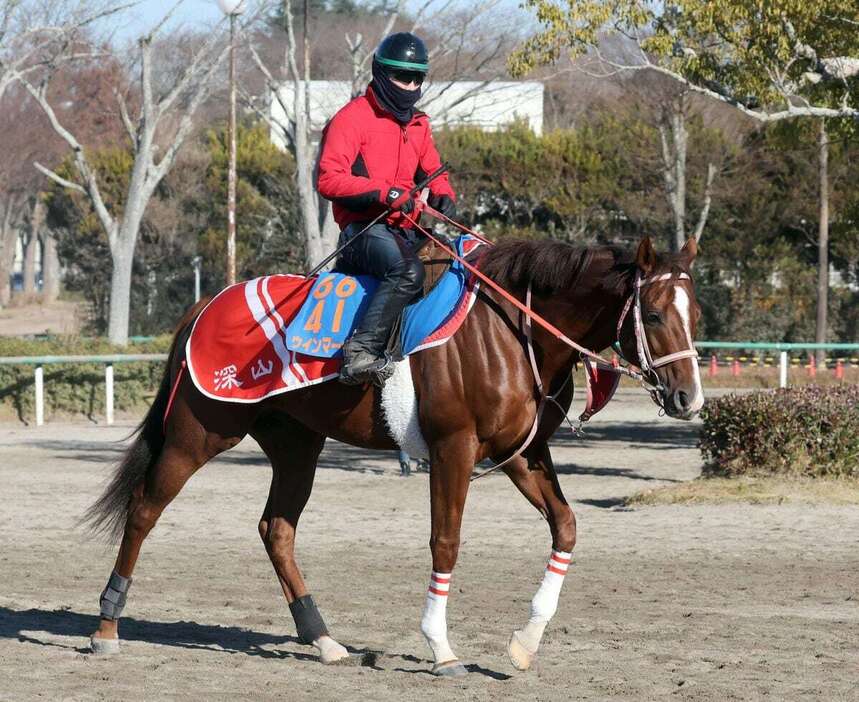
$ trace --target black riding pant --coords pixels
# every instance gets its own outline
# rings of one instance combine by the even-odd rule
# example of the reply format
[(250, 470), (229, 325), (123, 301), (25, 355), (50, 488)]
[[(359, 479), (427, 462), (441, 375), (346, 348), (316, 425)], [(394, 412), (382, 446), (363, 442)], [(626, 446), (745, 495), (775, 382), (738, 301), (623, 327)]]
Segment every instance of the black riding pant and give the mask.
[[(371, 227), (341, 253), (337, 260), (336, 269), (350, 275), (369, 274), (379, 279), (380, 283), (365, 313), (353, 335), (351, 343), (354, 349), (361, 349), (378, 356), (383, 354), (392, 328), (402, 311), (422, 290), (425, 276), (424, 267), (413, 248), (416, 242), (413, 232), (379, 223)], [(363, 229), (366, 223), (352, 223), (341, 232), (339, 244), (343, 245)]]

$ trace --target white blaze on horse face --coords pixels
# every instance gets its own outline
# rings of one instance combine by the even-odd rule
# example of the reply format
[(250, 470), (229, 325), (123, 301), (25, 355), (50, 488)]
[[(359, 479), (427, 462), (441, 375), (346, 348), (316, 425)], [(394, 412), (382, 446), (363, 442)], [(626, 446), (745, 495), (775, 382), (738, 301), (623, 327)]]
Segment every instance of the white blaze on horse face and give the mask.
[[(674, 305), (683, 323), (685, 333), (688, 346), (687, 348), (694, 349), (694, 346), (691, 333), (690, 299), (685, 289), (681, 285), (676, 285), (674, 291)], [(690, 403), (690, 412), (698, 412), (702, 407), (704, 403), (704, 399), (700, 375), (699, 365), (696, 358), (691, 358), (687, 361), (692, 364), (694, 384), (694, 395)]]

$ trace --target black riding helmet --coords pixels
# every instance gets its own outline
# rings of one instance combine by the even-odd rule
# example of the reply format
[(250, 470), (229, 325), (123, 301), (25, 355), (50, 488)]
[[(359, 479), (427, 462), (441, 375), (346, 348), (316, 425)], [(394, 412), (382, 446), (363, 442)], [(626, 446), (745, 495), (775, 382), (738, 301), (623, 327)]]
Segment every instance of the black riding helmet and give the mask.
[(423, 41), (413, 34), (405, 32), (391, 34), (384, 39), (375, 52), (374, 57), (377, 62), (389, 70), (414, 71), (426, 74), (429, 68), (429, 59), (427, 50)]

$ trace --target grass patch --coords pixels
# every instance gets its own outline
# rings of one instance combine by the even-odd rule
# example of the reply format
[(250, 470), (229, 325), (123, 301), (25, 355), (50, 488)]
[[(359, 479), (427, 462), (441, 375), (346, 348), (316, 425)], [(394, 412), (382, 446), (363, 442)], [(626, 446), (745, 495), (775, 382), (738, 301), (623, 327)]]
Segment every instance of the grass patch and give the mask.
[(810, 504), (859, 505), (859, 478), (832, 479), (826, 478), (789, 478), (772, 476), (768, 477), (709, 478), (703, 477), (685, 483), (646, 490), (631, 496), (626, 502), (627, 506), (716, 504), (735, 503), (764, 504)]

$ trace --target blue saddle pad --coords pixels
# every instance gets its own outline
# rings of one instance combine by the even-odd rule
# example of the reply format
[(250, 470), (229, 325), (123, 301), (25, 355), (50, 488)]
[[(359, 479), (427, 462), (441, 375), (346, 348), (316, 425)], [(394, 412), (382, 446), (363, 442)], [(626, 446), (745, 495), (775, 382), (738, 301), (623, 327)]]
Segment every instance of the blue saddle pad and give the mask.
[[(312, 287), (305, 302), (286, 329), (286, 345), (289, 350), (316, 357), (331, 358), (338, 354), (343, 345), (358, 324), (379, 284), (378, 280), (371, 276), (350, 276), (334, 271), (319, 276)], [(468, 272), (455, 260), (451, 267), (428, 295), (405, 309), (401, 329), (401, 347), (405, 356), (413, 352), (451, 320), (468, 290)], [(477, 243), (471, 236), (463, 236), (456, 240), (456, 251), (462, 256)]]
[[(433, 336), (438, 344), (448, 339), (458, 326), (453, 318), (468, 290), (469, 272), (455, 259), (437, 284), (426, 297), (407, 307), (404, 312), (401, 330), (401, 347), (405, 356), (424, 346)], [(465, 235), (455, 239), (455, 248), (458, 254), (463, 257), (480, 243), (473, 237)], [(449, 335), (443, 327), (448, 327)]]

